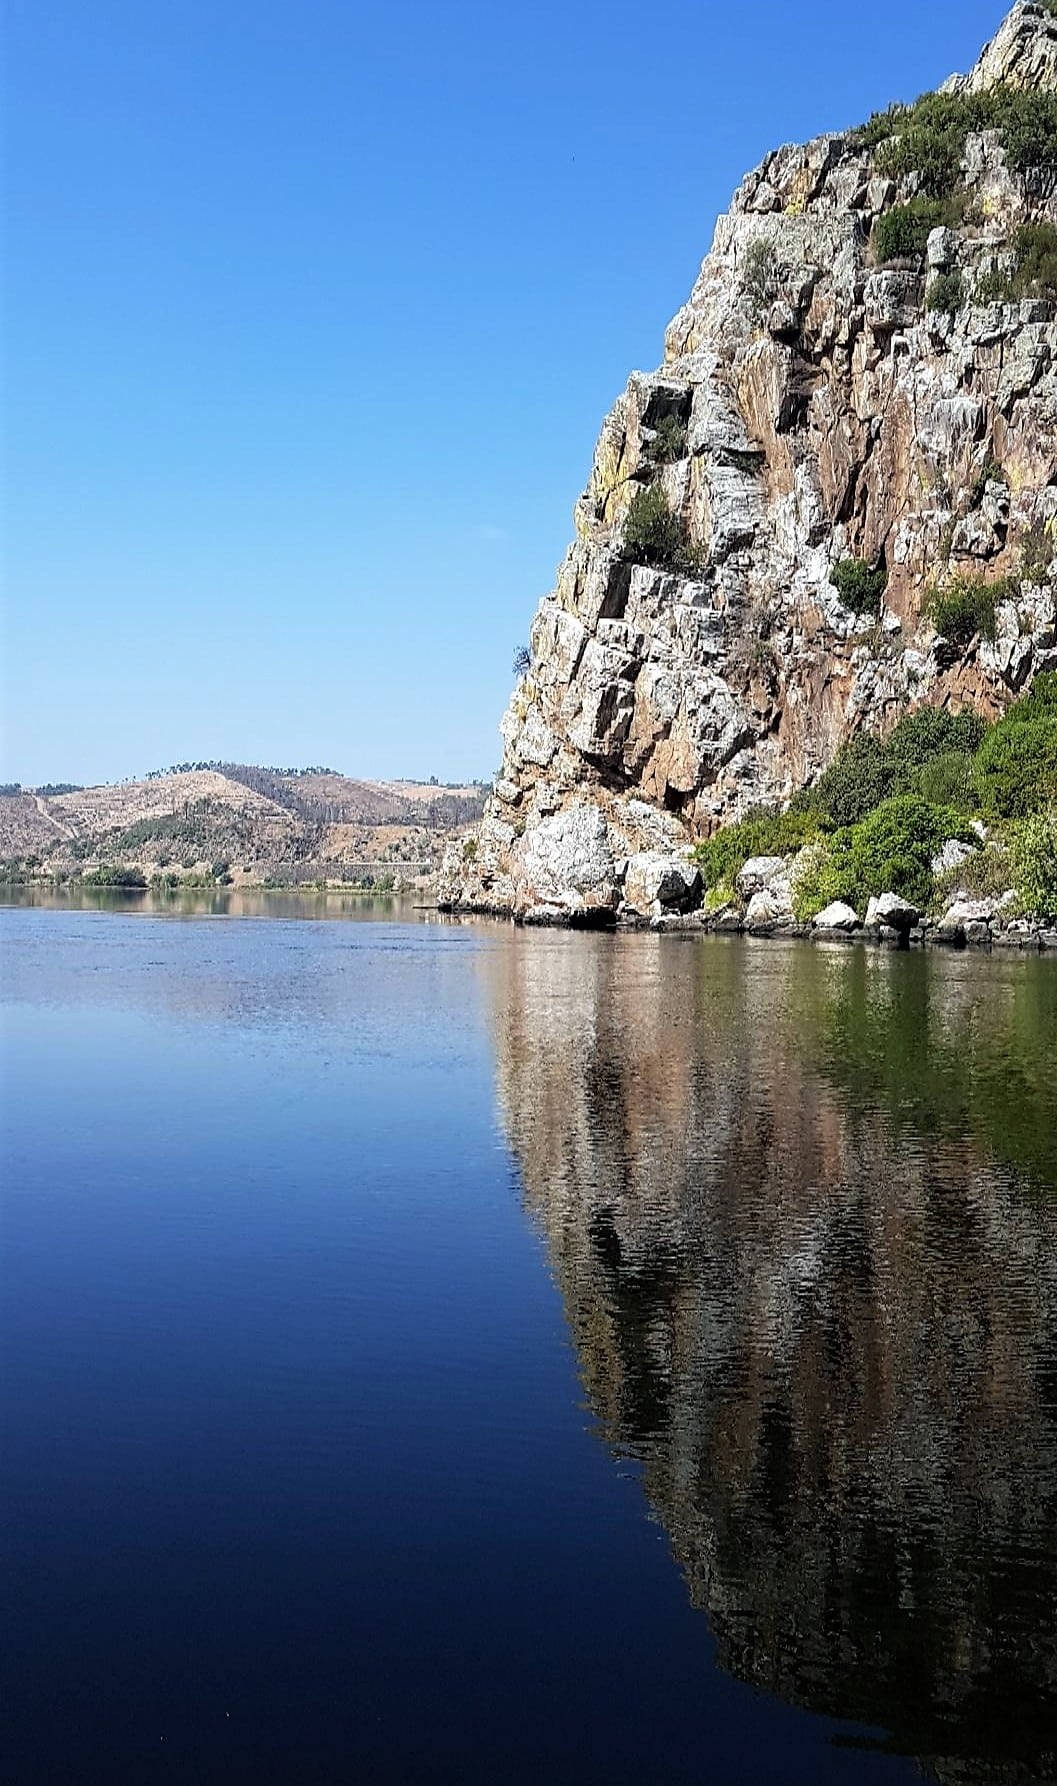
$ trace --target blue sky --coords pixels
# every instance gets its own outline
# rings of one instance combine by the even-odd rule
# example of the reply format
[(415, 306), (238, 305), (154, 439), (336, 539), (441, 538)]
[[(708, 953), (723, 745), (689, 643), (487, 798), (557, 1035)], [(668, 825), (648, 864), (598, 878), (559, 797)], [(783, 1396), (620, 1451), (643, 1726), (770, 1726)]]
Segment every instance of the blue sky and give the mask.
[(320, 762), (363, 775), (487, 776), (495, 768), (513, 655), (565, 549), (599, 423), (632, 369), (659, 363), (665, 323), (687, 294), (730, 191), (771, 146), (849, 124), (970, 64), (1002, 16), (1000, 3), (888, 0), (883, 15), (832, 0), (758, 0), (756, 5), (584, 3), (359, 5), (353, 0), (8, 1), (7, 59), (5, 720), (0, 779), (110, 781), (183, 758), (221, 757), (280, 764)]

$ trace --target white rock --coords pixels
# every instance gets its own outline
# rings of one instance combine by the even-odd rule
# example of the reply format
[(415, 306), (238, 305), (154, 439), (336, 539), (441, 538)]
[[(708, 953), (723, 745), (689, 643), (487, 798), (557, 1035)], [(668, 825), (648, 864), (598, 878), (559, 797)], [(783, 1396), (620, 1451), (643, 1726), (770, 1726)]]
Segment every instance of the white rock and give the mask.
[(855, 911), (847, 903), (837, 900), (828, 905), (812, 919), (814, 929), (847, 932), (859, 927), (859, 920)]
[(633, 856), (628, 860), (624, 883), (624, 897), (626, 904), (642, 915), (655, 916), (671, 912), (682, 913), (693, 909), (701, 900), (701, 876), (699, 870), (683, 858), (668, 856), (655, 852), (643, 852)]
[(920, 913), (914, 905), (891, 892), (869, 899), (865, 921), (866, 927), (872, 929), (890, 929), (906, 933), (920, 922)]
[(747, 899), (757, 891), (772, 887), (776, 882), (787, 879), (789, 866), (788, 859), (781, 856), (754, 857), (746, 861), (736, 878), (737, 889)]
[(956, 839), (949, 839), (933, 857), (931, 861), (932, 873), (938, 875), (948, 873), (962, 866), (962, 864), (977, 853), (975, 847)]

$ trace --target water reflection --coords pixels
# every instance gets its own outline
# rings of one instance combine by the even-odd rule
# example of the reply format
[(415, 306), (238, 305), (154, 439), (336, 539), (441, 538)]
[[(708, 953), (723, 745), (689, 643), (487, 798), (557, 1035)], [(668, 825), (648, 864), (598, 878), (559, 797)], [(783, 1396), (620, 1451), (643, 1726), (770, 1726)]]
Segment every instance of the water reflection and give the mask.
[(816, 1712), (884, 1729), (888, 1742), (944, 1781), (1023, 1782), (1057, 1778), (1057, 1308), (1057, 970), (1047, 962), (1002, 962), (650, 938), (536, 938), (486, 955), (501, 1107), (529, 1203), (544, 1230), (594, 1413), (614, 1450), (641, 1459), (647, 1492), (731, 1673)]
[(0, 886), (0, 905), (64, 911), (95, 911), (113, 914), (188, 917), (250, 917), (372, 920), (396, 916), (406, 922), (430, 908), (417, 896), (325, 890), (310, 887), (297, 889), (172, 888), (125, 889), (72, 883), (61, 887), (30, 884)]

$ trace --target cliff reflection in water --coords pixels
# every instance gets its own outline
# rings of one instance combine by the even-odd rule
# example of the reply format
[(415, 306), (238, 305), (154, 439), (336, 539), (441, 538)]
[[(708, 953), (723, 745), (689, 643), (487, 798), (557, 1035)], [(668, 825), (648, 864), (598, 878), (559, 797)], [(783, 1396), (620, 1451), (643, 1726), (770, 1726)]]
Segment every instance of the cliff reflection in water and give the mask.
[(942, 1780), (1016, 1781), (1057, 1778), (1057, 1077), (1057, 969), (1046, 962), (1006, 962), (670, 939), (535, 937), (489, 956), (499, 1098), (530, 1206), (544, 1230), (593, 1409), (612, 1448), (642, 1461), (647, 1492), (731, 1673), (814, 1711), (875, 1726)]

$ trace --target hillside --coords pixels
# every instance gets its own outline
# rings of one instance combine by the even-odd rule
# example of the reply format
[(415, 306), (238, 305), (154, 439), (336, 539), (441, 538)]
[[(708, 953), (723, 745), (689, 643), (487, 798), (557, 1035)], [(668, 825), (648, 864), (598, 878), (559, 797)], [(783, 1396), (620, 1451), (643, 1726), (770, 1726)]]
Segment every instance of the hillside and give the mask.
[(9, 879), (27, 876), (91, 877), (124, 870), (150, 879), (162, 874), (174, 879), (227, 877), (234, 883), (374, 882), (430, 873), (451, 833), (480, 815), (484, 791), (474, 786), (442, 787), (433, 783), (362, 781), (327, 770), (283, 771), (237, 764), (177, 768), (139, 780), (62, 792), (19, 790), (0, 795), (0, 860)]
[[(1057, 474), (1057, 24), (1052, 5), (1017, 4), (972, 71), (911, 105), (893, 107), (852, 130), (777, 150), (740, 184), (690, 296), (669, 326), (661, 369), (633, 375), (602, 427), (587, 488), (575, 508), (576, 537), (532, 623), (529, 659), (502, 723), (504, 763), (478, 834), (445, 865), (449, 902), (544, 921), (600, 921), (697, 905), (708, 885), (695, 872), (694, 847), (747, 814), (776, 816), (815, 786), (855, 739), (885, 740), (904, 716), (925, 708), (991, 723), (1057, 663), (1054, 563)], [(970, 792), (954, 800), (960, 827), (977, 814), (996, 821)], [(1057, 769), (1032, 796), (1057, 795)]]

